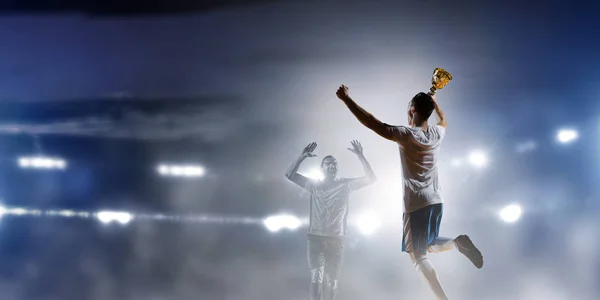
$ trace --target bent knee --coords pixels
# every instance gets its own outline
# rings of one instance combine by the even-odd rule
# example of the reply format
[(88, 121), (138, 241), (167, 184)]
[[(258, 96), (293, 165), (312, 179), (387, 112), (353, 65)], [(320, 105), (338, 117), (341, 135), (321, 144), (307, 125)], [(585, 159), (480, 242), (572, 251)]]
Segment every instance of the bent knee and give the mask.
[(409, 255), (412, 262), (415, 267), (417, 267), (423, 260), (427, 258), (427, 254), (416, 251), (412, 252), (409, 252)]
[(323, 281), (323, 279), (324, 267), (318, 267), (320, 268), (311, 269), (311, 282), (316, 283), (322, 283)]
[(328, 278), (327, 281), (327, 285), (331, 287), (332, 290), (336, 290), (338, 287), (338, 281), (339, 280), (335, 279)]

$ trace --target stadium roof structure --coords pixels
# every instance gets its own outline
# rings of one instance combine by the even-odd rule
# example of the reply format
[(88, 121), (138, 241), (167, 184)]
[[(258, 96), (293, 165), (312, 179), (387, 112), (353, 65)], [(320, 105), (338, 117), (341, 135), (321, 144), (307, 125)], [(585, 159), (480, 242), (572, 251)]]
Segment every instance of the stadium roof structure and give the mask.
[(0, 2), (0, 14), (6, 15), (23, 14), (81, 14), (99, 17), (106, 16), (133, 15), (148, 14), (146, 15), (161, 14), (199, 13), (234, 7), (258, 5), (283, 1), (284, 0), (169, 0), (9, 0)]

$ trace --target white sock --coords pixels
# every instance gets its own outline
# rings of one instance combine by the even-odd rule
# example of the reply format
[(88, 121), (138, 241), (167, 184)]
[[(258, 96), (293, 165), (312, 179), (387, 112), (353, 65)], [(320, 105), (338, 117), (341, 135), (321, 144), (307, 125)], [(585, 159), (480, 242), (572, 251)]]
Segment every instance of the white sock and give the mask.
[(420, 273), (425, 280), (436, 297), (437, 300), (448, 300), (448, 299), (440, 283), (438, 278), (437, 273), (431, 263), (428, 259), (426, 254), (411, 252), (409, 254), (412, 261), (418, 273)]
[(433, 253), (438, 253), (447, 251), (452, 250), (456, 248), (455, 239), (452, 239), (443, 237), (439, 237), (434, 240), (434, 241), (429, 247), (428, 245), (427, 251)]

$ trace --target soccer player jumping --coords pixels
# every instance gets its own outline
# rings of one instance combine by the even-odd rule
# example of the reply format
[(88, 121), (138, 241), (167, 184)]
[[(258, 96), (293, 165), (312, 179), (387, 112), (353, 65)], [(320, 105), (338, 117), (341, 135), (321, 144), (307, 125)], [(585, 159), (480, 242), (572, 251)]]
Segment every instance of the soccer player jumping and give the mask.
[[(440, 193), (441, 189), (438, 177), (438, 155), (441, 143), (445, 135), (446, 127), (446, 119), (444, 113), (437, 103), (434, 94), (419, 93), (411, 99), (408, 110), (408, 123), (410, 127), (404, 126), (393, 126), (382, 122), (354, 102), (348, 94), (348, 88), (342, 84), (336, 94), (339, 99), (343, 101), (356, 118), (365, 126), (384, 138), (397, 143), (399, 147), (403, 174), (404, 202), (404, 212), (403, 217), (404, 223), (402, 251), (408, 253), (416, 269), (425, 280), (438, 300), (444, 300), (448, 299), (439, 281), (436, 271), (427, 257), (428, 252), (436, 253), (456, 249), (465, 256), (478, 268), (483, 267), (483, 258), (481, 253), (475, 246), (467, 235), (461, 235), (453, 239), (439, 236), (439, 232), (443, 209), (443, 202)], [(434, 111), (439, 122), (431, 127), (428, 123), (428, 119)]]
[(337, 178), (337, 160), (330, 155), (324, 157), (321, 163), (321, 169), (324, 176), (323, 180), (312, 180), (296, 172), (304, 159), (317, 156), (312, 153), (318, 145), (314, 142), (306, 146), (300, 155), (285, 174), (287, 178), (310, 193), (310, 222), (308, 232), (308, 241), (307, 254), (308, 262), (311, 273), (310, 300), (321, 300), (324, 294), (324, 299), (331, 300), (335, 299), (338, 286), (338, 276), (340, 272), (344, 251), (344, 236), (346, 235), (350, 193), (375, 182), (376, 178), (374, 172), (363, 154), (363, 149), (359, 141), (353, 141), (350, 151), (357, 155), (365, 171), (365, 176), (357, 178)]

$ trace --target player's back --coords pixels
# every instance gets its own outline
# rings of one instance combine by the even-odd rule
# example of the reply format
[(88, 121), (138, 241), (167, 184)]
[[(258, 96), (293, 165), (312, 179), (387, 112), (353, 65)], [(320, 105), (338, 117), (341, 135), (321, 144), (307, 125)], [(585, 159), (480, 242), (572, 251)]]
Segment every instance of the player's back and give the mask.
[(438, 167), (437, 165), (440, 146), (445, 134), (445, 128), (437, 125), (427, 127), (427, 132), (419, 128), (411, 128), (402, 126), (403, 138), (398, 142), (400, 150), (403, 174), (404, 200), (405, 212), (411, 212), (426, 206), (443, 202), (440, 193), (441, 189), (438, 177)]

